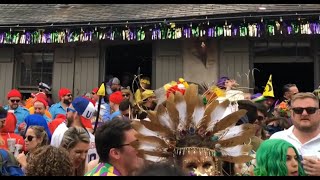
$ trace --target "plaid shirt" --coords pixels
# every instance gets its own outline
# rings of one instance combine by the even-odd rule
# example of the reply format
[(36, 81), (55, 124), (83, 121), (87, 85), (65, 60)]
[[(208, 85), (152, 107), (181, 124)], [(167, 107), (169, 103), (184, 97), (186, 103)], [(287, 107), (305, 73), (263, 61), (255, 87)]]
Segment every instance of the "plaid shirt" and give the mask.
[(84, 175), (86, 176), (121, 176), (120, 172), (111, 165), (107, 163), (99, 163), (96, 167), (89, 172)]

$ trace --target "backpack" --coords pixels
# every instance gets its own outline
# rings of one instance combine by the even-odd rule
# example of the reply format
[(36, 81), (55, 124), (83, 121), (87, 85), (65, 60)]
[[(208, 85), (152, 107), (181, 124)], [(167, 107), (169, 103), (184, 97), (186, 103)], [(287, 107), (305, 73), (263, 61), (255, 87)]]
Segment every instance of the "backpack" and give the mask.
[(25, 175), (21, 168), (20, 168), (18, 163), (14, 156), (7, 151), (3, 149), (0, 149), (0, 176), (23, 176)]

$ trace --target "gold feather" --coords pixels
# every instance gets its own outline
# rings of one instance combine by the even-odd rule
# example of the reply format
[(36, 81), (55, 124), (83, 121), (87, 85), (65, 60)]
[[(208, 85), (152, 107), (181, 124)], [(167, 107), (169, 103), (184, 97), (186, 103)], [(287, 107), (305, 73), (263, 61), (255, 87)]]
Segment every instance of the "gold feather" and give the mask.
[(187, 109), (187, 118), (186, 125), (189, 125), (192, 121), (193, 116), (192, 118), (193, 113), (198, 101), (198, 86), (194, 84), (190, 84), (186, 91), (184, 95), (186, 103)]
[(237, 134), (237, 135), (231, 138), (225, 139), (227, 140), (223, 140), (216, 142), (219, 144), (223, 147), (230, 147), (242, 144), (255, 135), (255, 128), (253, 124), (244, 124), (242, 125), (241, 125), (243, 130), (242, 130), (241, 134)]
[(153, 123), (148, 121), (142, 120), (140, 120), (140, 123), (143, 125), (148, 129), (152, 131), (158, 132), (161, 136), (167, 137), (171, 137), (173, 136), (173, 132), (168, 128), (165, 127), (160, 124)]
[(199, 126), (198, 129), (203, 128), (203, 129), (207, 129), (208, 126), (211, 121), (211, 114), (214, 109), (219, 105), (219, 102), (217, 101), (213, 101), (212, 103), (208, 104), (206, 108), (204, 113), (204, 117), (201, 121)]
[(164, 152), (152, 151), (138, 150), (139, 155), (140, 153), (146, 155), (154, 156), (159, 157), (168, 157), (173, 154), (169, 152)]
[(242, 155), (240, 156), (235, 157), (231, 156), (222, 156), (217, 159), (219, 159), (223, 161), (225, 161), (233, 163), (245, 163), (250, 161), (254, 158), (248, 155)]
[(245, 115), (247, 111), (243, 109), (240, 110), (235, 112), (232, 112), (234, 113), (228, 115), (221, 120), (216, 123), (213, 128), (212, 132), (215, 133), (221, 131), (219, 130), (223, 130), (229, 127), (237, 122), (238, 122), (239, 119)]
[(136, 138), (145, 143), (154, 144), (155, 146), (159, 146), (164, 148), (168, 147), (168, 146), (165, 141), (157, 137), (153, 136), (146, 136), (139, 134), (138, 135), (137, 133)]
[(172, 121), (174, 125), (174, 129), (176, 129), (179, 123), (179, 113), (175, 106), (174, 102), (172, 101), (167, 101), (166, 103), (166, 107), (171, 120)]
[(147, 111), (148, 115), (148, 117), (152, 123), (156, 124), (160, 124), (157, 116), (157, 112), (155, 111)]

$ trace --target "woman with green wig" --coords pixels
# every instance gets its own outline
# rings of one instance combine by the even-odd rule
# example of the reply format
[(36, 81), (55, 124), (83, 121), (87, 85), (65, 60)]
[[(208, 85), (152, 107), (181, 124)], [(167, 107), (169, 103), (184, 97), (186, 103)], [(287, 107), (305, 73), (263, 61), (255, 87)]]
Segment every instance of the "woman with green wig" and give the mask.
[(260, 146), (256, 153), (256, 166), (254, 170), (254, 175), (257, 176), (307, 176), (303, 169), (299, 155), (297, 151), (292, 144), (284, 140), (278, 139), (270, 139), (263, 142)]

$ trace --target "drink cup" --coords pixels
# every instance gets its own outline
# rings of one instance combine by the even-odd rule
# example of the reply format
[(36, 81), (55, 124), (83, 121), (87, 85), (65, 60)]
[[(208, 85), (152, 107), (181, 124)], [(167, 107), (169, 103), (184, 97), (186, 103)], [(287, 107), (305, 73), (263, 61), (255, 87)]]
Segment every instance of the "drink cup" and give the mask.
[(8, 138), (7, 140), (8, 148), (11, 153), (14, 153), (15, 152), (15, 148), (16, 140), (15, 138)]
[(20, 144), (15, 144), (15, 149), (14, 156), (17, 157), (19, 153), (20, 154), (21, 153), (23, 146)]

